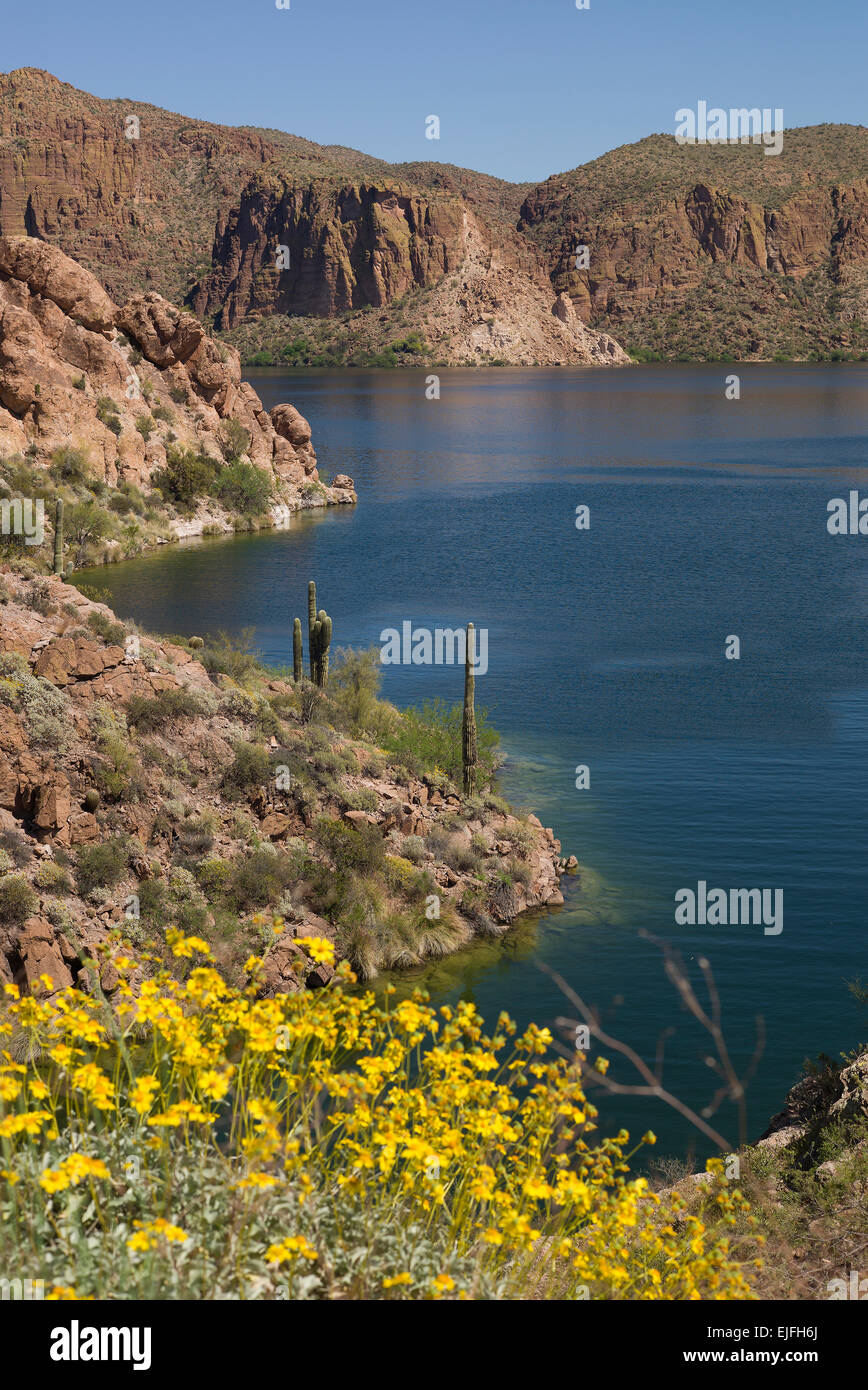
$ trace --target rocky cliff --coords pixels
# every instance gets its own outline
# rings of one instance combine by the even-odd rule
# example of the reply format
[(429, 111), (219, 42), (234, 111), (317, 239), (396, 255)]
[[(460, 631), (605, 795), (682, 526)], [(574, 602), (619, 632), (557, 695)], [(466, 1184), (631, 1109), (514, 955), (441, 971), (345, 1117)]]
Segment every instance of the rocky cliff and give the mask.
[[(190, 307), (248, 350), (310, 338), (310, 352), (297, 360), (364, 361), (426, 332), (421, 357), (444, 362), (625, 362), (618, 345), (558, 311), (544, 258), (514, 227), (522, 191), (500, 181), (428, 164), (393, 166), (351, 150), (317, 145), (274, 131), (235, 130), (185, 118), (141, 103), (99, 100), (37, 70), (25, 69), (0, 77), (0, 234), (43, 238), (78, 259), (119, 301), (147, 288)], [(376, 310), (349, 328), (337, 316)], [(332, 324), (340, 331), (332, 336), (321, 325)]]
[(356, 501), (351, 479), (340, 477), (330, 489), (320, 485), (309, 424), (290, 404), (280, 404), (268, 414), (254, 390), (242, 381), (238, 351), (209, 337), (191, 313), (179, 310), (153, 291), (135, 293), (123, 306), (116, 306), (95, 278), (55, 247), (34, 237), (0, 237), (0, 455), (25, 455), (36, 465), (48, 463), (59, 446), (79, 447), (104, 484), (146, 486), (156, 471), (165, 468), (170, 451), (185, 449), (221, 460), (233, 426), (236, 451), (271, 478), (273, 505), (290, 508)]
[[(37, 236), (63, 249), (95, 274), (116, 301), (151, 288), (175, 303), (186, 302), (251, 357), (259, 350), (292, 364), (614, 362), (625, 360), (613, 339), (624, 341), (635, 355), (686, 358), (856, 356), (868, 351), (868, 133), (863, 126), (822, 126), (787, 131), (778, 157), (752, 145), (677, 145), (673, 136), (654, 135), (531, 187), (432, 162), (394, 165), (346, 148), (321, 146), (281, 132), (217, 126), (130, 101), (97, 99), (35, 69), (22, 69), (0, 77), (0, 234)], [(578, 245), (588, 247), (588, 265), (575, 265)]]

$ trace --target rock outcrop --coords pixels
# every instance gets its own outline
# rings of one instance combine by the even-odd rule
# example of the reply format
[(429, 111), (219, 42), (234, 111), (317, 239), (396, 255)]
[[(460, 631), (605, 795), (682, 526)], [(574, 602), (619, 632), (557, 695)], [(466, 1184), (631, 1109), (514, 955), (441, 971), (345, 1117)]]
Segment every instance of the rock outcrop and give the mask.
[(305, 189), (259, 176), (242, 193), (238, 204), (219, 217), (212, 250), (213, 271), (192, 291), (191, 302), (196, 314), (215, 316), (216, 328), (234, 328), (242, 319), (274, 314), (331, 316), (365, 305), (384, 307), (413, 288), (430, 288), (462, 263), (465, 253), (460, 200), (439, 196), (425, 197), (404, 186), (361, 183), (335, 187), (321, 183)]
[(337, 487), (325, 488), (319, 481), (309, 425), (291, 405), (277, 405), (269, 415), (253, 388), (242, 380), (238, 352), (210, 338), (192, 313), (178, 309), (153, 291), (135, 293), (122, 307), (115, 305), (94, 277), (53, 245), (31, 237), (0, 237), (0, 454), (27, 453), (35, 462), (46, 462), (60, 445), (79, 446), (109, 487), (125, 481), (141, 486), (166, 465), (168, 447), (188, 447), (220, 461), (230, 423), (245, 432), (248, 442), (244, 451), (252, 464), (273, 474), (275, 504), (292, 512), (304, 506), (356, 501), (352, 481), (344, 476)]

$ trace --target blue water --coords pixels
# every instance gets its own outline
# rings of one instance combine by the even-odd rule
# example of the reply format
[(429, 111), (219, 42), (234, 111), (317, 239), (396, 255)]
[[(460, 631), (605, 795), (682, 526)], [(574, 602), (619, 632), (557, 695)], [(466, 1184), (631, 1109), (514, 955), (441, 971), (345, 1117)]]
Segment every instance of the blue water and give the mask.
[[(743, 366), (441, 372), (441, 400), (426, 400), (424, 374), (401, 372), (250, 374), (267, 407), (288, 398), (310, 419), (323, 477), (346, 471), (357, 481), (359, 506), (299, 520), (285, 533), (184, 545), (99, 573), (119, 611), (156, 630), (189, 633), (256, 626), (256, 643), (270, 662), (290, 662), (292, 617), (304, 615), (309, 577), (334, 620), (334, 645), (374, 645), (385, 626), (456, 627), (470, 620), (489, 630), (489, 672), (477, 682), (477, 696), (504, 735), (506, 794), (540, 815), (587, 870), (568, 887), (567, 907), (423, 973), (436, 998), (471, 997), (490, 1018), (506, 1007), (521, 1023), (574, 1014), (540, 964), (557, 971), (602, 1014), (607, 1029), (653, 1060), (659, 1037), (668, 1028), (664, 1083), (686, 1103), (701, 1109), (717, 1087), (706, 1040), (664, 975), (659, 949), (637, 935), (641, 927), (678, 947), (699, 989), (699, 956), (711, 962), (732, 1060), (742, 1069), (753, 1052), (757, 1014), (765, 1020), (766, 1047), (748, 1091), (748, 1137), (759, 1135), (807, 1058), (852, 1047), (868, 1035), (868, 1020), (847, 991), (846, 980), (868, 973), (866, 944), (868, 783), (867, 537), (831, 537), (826, 530), (827, 500), (868, 485), (868, 369), (862, 366)], [(784, 932), (767, 937), (760, 926), (676, 927), (673, 894), (702, 880), (712, 887), (783, 888)], [(656, 1129), (660, 1150), (684, 1153), (694, 1131), (659, 1100), (621, 1096), (599, 1101), (607, 1128)], [(454, 668), (387, 667), (383, 692), (398, 703), (461, 698), (462, 677)], [(734, 1109), (727, 1101), (710, 1121), (730, 1141), (739, 1139)], [(741, 400), (725, 400), (724, 377), (740, 375)], [(576, 765), (590, 766), (591, 790), (574, 788)], [(580, 502), (592, 509), (588, 532), (573, 523)], [(726, 638), (740, 637), (741, 659), (725, 659)], [(626, 1063), (614, 1061), (610, 1075), (635, 1081)]]

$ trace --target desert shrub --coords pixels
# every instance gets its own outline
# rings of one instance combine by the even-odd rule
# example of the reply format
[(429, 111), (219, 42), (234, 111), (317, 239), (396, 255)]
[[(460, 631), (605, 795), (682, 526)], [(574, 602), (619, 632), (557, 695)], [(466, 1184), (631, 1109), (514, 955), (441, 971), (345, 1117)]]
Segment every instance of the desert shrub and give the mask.
[(103, 702), (97, 702), (90, 712), (90, 724), (101, 758), (93, 761), (93, 778), (95, 789), (109, 802), (133, 801), (140, 798), (146, 786), (137, 749), (133, 745), (122, 713), (117, 713)]
[[(448, 706), (440, 698), (426, 702), (419, 708), (412, 707), (402, 711), (400, 720), (382, 737), (382, 746), (394, 754), (399, 761), (417, 775), (438, 769), (444, 772), (456, 783), (460, 783), (462, 776), (462, 730), (463, 710), (461, 705)], [(496, 752), (500, 735), (489, 725), (486, 711), (477, 709), (476, 715), (479, 764), (478, 779), (480, 787), (491, 784), (497, 764)]]
[(32, 845), (26, 836), (18, 830), (10, 828), (0, 831), (0, 853), (6, 856), (1, 865), (2, 871), (6, 871), (9, 867), (10, 863), (19, 868), (25, 867), (32, 862), (34, 856)]
[(376, 872), (383, 867), (385, 852), (382, 835), (377, 827), (368, 824), (357, 829), (341, 821), (322, 816), (317, 822), (315, 832), (317, 842), (332, 861), (338, 873), (367, 875)]
[(68, 873), (63, 865), (52, 860), (44, 860), (37, 869), (33, 880), (36, 886), (45, 891), (57, 894), (66, 894), (72, 891), (73, 885)]
[(167, 886), (163, 880), (158, 878), (142, 880), (137, 889), (139, 904), (140, 920), (151, 926), (163, 925), (168, 916), (168, 893)]
[(90, 629), (107, 643), (111, 645), (124, 646), (127, 633), (124, 624), (114, 621), (109, 615), (93, 609), (88, 615), (87, 622)]
[(516, 823), (505, 827), (500, 834), (500, 838), (510, 844), (515, 852), (520, 857), (527, 857), (534, 845), (534, 838), (530, 827)]
[(340, 796), (346, 809), (368, 812), (373, 812), (377, 810), (379, 803), (377, 795), (373, 789), (365, 787), (351, 787), (345, 786), (340, 789)]
[(258, 666), (258, 656), (253, 647), (254, 631), (253, 627), (247, 627), (234, 637), (222, 631), (208, 637), (204, 642), (199, 659), (210, 674), (219, 674), (228, 675), (233, 681), (240, 682)]
[(224, 774), (221, 784), (222, 793), (230, 798), (242, 796), (255, 788), (266, 784), (270, 781), (272, 773), (271, 764), (268, 753), (260, 746), (240, 741), (234, 746), (234, 760)]
[(423, 859), (425, 850), (425, 843), (421, 836), (411, 835), (405, 838), (403, 844), (403, 853), (405, 858), (413, 864), (417, 864)]
[(19, 926), (35, 913), (38, 907), (38, 899), (29, 883), (22, 877), (14, 875), (5, 875), (0, 880), (0, 921), (6, 925)]
[(272, 492), (272, 482), (269, 473), (242, 460), (235, 460), (221, 470), (216, 481), (215, 492), (220, 501), (229, 509), (242, 515), (257, 515), (266, 511)]
[(46, 579), (35, 579), (28, 589), (25, 599), (27, 606), (41, 615), (46, 616), (54, 610), (56, 606), (52, 600), (50, 587)]
[(227, 888), (227, 897), (237, 911), (244, 911), (257, 907), (262, 907), (275, 903), (281, 894), (295, 879), (292, 861), (272, 847), (263, 845), (253, 851), (249, 857), (238, 860), (234, 863)]
[(186, 818), (180, 827), (179, 834), (180, 846), (185, 853), (193, 855), (202, 855), (212, 848), (219, 823), (213, 812), (207, 810), (198, 815)]
[(85, 560), (89, 546), (112, 535), (116, 524), (108, 511), (93, 501), (81, 501), (74, 504), (66, 509), (64, 521), (65, 536), (75, 545), (74, 563), (77, 568)]
[(152, 733), (174, 719), (212, 716), (217, 707), (216, 700), (207, 692), (188, 687), (180, 687), (159, 692), (155, 697), (133, 696), (128, 703), (128, 720), (141, 733)]
[(248, 452), (250, 445), (250, 435), (241, 422), (231, 417), (223, 420), (220, 429), (220, 446), (225, 460), (229, 463), (233, 463), (239, 460)]
[(32, 673), (23, 657), (14, 653), (0, 654), (0, 701), (15, 710), (21, 717), (27, 729), (31, 743), (41, 747), (50, 747), (62, 752), (70, 743), (69, 698), (48, 681)]
[(330, 670), (328, 694), (335, 711), (335, 724), (356, 735), (375, 734), (383, 726), (384, 708), (378, 698), (381, 684), (381, 670), (378, 651), (373, 648), (364, 652), (338, 648)]
[(232, 866), (229, 861), (223, 859), (216, 855), (207, 855), (196, 863), (193, 871), (199, 885), (209, 899), (224, 891), (232, 875)]
[(155, 420), (163, 422), (171, 425), (174, 421), (174, 416), (167, 406), (159, 403), (153, 410), (152, 414)]
[(191, 507), (197, 499), (212, 492), (218, 470), (217, 462), (202, 453), (197, 453), (188, 447), (170, 446), (167, 452), (167, 463), (165, 468), (154, 473), (151, 480), (154, 487), (158, 488), (164, 497), (184, 507)]
[(90, 480), (91, 473), (87, 455), (82, 449), (69, 445), (62, 445), (52, 453), (49, 473), (55, 480), (74, 485), (80, 485), (86, 483)]
[(149, 413), (148, 415), (140, 415), (136, 418), (135, 427), (147, 444), (156, 426), (156, 422)]
[(128, 842), (125, 836), (116, 836), (102, 842), (84, 847), (79, 850), (76, 868), (76, 878), (78, 890), (85, 897), (95, 889), (113, 887), (122, 879), (127, 869), (128, 853)]

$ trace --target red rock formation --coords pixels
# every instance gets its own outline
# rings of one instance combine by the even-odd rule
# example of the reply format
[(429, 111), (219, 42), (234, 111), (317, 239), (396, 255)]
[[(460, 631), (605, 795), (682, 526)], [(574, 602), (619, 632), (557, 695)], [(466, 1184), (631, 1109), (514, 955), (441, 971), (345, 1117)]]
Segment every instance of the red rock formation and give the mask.
[[(293, 511), (303, 506), (355, 501), (352, 480), (343, 477), (337, 486), (301, 491), (305, 483), (319, 483), (309, 425), (291, 405), (278, 405), (269, 416), (252, 387), (242, 381), (238, 352), (210, 338), (193, 315), (173, 306), (153, 291), (137, 293), (119, 309), (93, 277), (51, 244), (31, 238), (0, 237), (0, 453), (30, 452), (37, 460), (47, 461), (58, 445), (79, 444), (110, 485), (126, 479), (140, 485), (165, 464), (169, 442), (221, 458), (222, 423), (234, 420), (247, 431), (249, 461), (274, 473), (279, 502)], [(150, 419), (158, 406), (166, 415), (163, 429), (154, 428), (146, 439), (135, 422)], [(114, 418), (105, 414), (104, 399), (114, 404)]]

